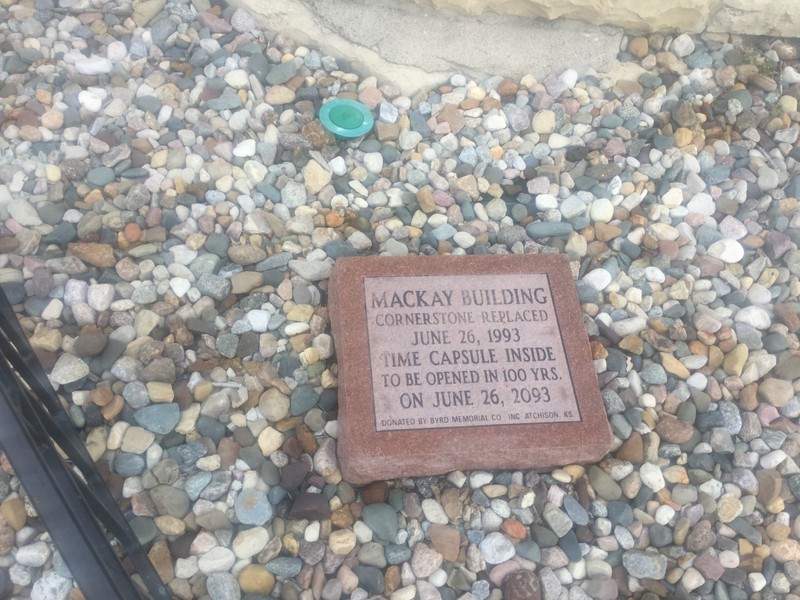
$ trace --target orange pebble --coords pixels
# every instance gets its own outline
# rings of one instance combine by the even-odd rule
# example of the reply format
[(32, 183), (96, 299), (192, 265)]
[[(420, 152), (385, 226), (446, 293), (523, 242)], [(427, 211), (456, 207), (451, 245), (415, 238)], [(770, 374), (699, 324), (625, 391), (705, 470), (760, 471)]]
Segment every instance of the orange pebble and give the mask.
[(512, 538), (518, 540), (523, 540), (526, 536), (526, 527), (520, 522), (514, 518), (510, 518), (505, 520), (501, 526), (502, 531)]
[(138, 224), (134, 223), (130, 223), (125, 226), (124, 231), (125, 238), (130, 242), (136, 242), (140, 240), (142, 236), (142, 229)]

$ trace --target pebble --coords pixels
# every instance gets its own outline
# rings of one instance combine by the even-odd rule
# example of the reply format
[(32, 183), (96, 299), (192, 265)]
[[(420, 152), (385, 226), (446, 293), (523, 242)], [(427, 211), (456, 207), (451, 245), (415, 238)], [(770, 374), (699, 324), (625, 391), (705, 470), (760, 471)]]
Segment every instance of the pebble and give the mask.
[(63, 385), (71, 384), (80, 381), (89, 375), (90, 371), (89, 367), (82, 359), (70, 354), (62, 354), (53, 366), (49, 377), (54, 384)]
[(508, 600), (538, 600), (541, 596), (541, 587), (538, 579), (533, 571), (521, 570), (517, 570), (507, 575), (503, 580), (502, 589), (504, 598)]
[(713, 257), (721, 260), (726, 263), (737, 263), (741, 261), (744, 256), (744, 249), (738, 241), (731, 239), (721, 239), (710, 245), (708, 249), (708, 254)]
[(661, 553), (649, 551), (635, 550), (629, 550), (623, 554), (622, 559), (623, 566), (631, 576), (639, 578), (661, 580), (665, 577), (667, 568), (667, 557)]
[(18, 564), (28, 567), (40, 567), (44, 566), (50, 557), (51, 553), (50, 548), (42, 540), (31, 544), (19, 547), (14, 557)]
[(206, 575), (210, 575), (216, 573), (223, 573), (229, 575), (223, 572), (229, 571), (236, 561), (236, 557), (230, 549), (218, 546), (210, 550), (198, 558), (198, 567), (201, 572)]
[(481, 555), (488, 564), (500, 564), (514, 557), (516, 553), (514, 546), (508, 538), (501, 533), (497, 532), (491, 532), (479, 544)]
[(74, 583), (71, 579), (63, 577), (52, 570), (47, 570), (33, 584), (30, 593), (31, 600), (67, 600)]
[(364, 507), (362, 514), (363, 521), (374, 533), (377, 538), (386, 542), (392, 541), (397, 533), (398, 529), (397, 518), (397, 514), (394, 508), (387, 504), (381, 503), (376, 503)]
[(273, 509), (265, 493), (259, 490), (253, 489), (245, 489), (237, 496), (235, 504), (235, 512), (237, 519), (240, 523), (251, 525), (262, 525), (271, 519), (273, 514)]
[(440, 553), (423, 543), (419, 543), (415, 546), (411, 560), (411, 567), (415, 576), (419, 578), (426, 578), (432, 575), (442, 565), (443, 557)]
[(769, 377), (763, 380), (758, 386), (758, 398), (771, 405), (779, 408), (785, 406), (791, 400), (794, 395), (794, 389), (791, 381)]
[(217, 572), (210, 574), (206, 581), (206, 587), (211, 600), (234, 600), (241, 598), (241, 590), (236, 578), (231, 573), (224, 573)]
[(171, 404), (157, 404), (145, 407), (138, 410), (134, 413), (134, 417), (137, 423), (142, 427), (147, 430), (157, 434), (168, 434), (173, 430), (180, 420), (180, 410), (178, 405), (169, 403)]
[(282, 577), (292, 578), (297, 576), (302, 568), (303, 565), (302, 560), (296, 558), (282, 557), (280, 558), (276, 558), (268, 562), (265, 566), (268, 571), (274, 575)]

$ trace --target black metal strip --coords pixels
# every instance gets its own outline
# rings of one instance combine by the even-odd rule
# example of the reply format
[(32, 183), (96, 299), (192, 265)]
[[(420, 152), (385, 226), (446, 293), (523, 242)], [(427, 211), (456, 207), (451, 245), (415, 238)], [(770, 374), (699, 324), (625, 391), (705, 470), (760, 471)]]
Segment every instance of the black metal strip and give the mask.
[(0, 436), (6, 454), (83, 593), (89, 598), (118, 598), (126, 600), (140, 600), (140, 596), (111, 549), (108, 542), (81, 498), (74, 481), (53, 446), (34, 434), (38, 424), (19, 400), (20, 390), (10, 385), (8, 379), (0, 379)]
[[(0, 291), (0, 403), (0, 439), (10, 460), (66, 562), (87, 598), (141, 599), (141, 595), (123, 569), (100, 526), (106, 529), (116, 537), (127, 553), (152, 598), (159, 600), (169, 600), (171, 596), (157, 574), (98, 472), (75, 428), (34, 354), (5, 295)], [(53, 440), (80, 472), (83, 481), (66, 465), (53, 445)]]

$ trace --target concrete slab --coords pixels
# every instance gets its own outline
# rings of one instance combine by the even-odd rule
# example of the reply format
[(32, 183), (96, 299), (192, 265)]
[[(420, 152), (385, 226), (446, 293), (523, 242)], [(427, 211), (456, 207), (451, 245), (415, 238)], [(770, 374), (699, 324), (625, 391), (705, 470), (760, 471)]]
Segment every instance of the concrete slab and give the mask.
[(254, 14), (265, 28), (281, 32), (302, 44), (312, 44), (327, 54), (348, 59), (358, 72), (378, 76), (380, 82), (393, 83), (406, 95), (444, 83), (453, 73), (461, 73), (478, 80), (497, 75), (518, 79), (527, 73), (541, 79), (570, 67), (582, 74), (591, 70), (603, 73), (613, 67), (622, 37), (622, 30), (611, 26), (597, 26), (570, 20), (546, 21), (528, 17), (488, 14), (469, 16), (424, 7), (407, 0), (238, 0), (230, 0), (231, 5), (245, 7)]

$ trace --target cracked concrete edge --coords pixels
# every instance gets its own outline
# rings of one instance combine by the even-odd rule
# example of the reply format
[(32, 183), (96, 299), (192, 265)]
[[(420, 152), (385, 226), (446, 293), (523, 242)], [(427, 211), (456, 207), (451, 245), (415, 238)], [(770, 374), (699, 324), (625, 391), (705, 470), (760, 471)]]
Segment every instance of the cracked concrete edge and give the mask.
[(451, 10), (461, 14), (476, 15), (491, 13), (538, 17), (548, 19), (573, 18), (596, 24), (604, 23), (622, 27), (631, 32), (673, 32), (690, 33), (709, 32), (794, 38), (800, 37), (800, 0), (667, 0), (552, 0), (413, 0), (422, 5)]
[(264, 28), (282, 33), (300, 44), (313, 46), (334, 57), (348, 59), (354, 70), (365, 75), (375, 75), (381, 83), (392, 83), (408, 96), (441, 85), (454, 73), (461, 73), (478, 81), (497, 75), (518, 79), (528, 73), (540, 80), (572, 67), (582, 73), (591, 72), (604, 73), (615, 65), (622, 34), (620, 29), (607, 26), (593, 26), (574, 21), (550, 22), (504, 15), (463, 16), (444, 11), (434, 11), (405, 0), (326, 0), (318, 3), (313, 0), (229, 0), (231, 5), (247, 8)]
[(427, 72), (413, 65), (395, 64), (380, 56), (376, 51), (341, 36), (335, 31), (325, 26), (306, 5), (292, 0), (277, 2), (270, 0), (229, 0), (231, 5), (248, 9), (261, 23), (263, 27), (279, 32), (300, 44), (314, 46), (325, 54), (340, 58), (347, 58), (355, 70), (365, 74), (378, 76), (380, 81), (390, 82), (398, 86), (404, 94), (412, 94), (419, 90), (431, 88), (442, 83), (451, 75), (446, 72)]
[(551, 20), (560, 19), (577, 19), (592, 24), (611, 24), (633, 32), (677, 31), (695, 33), (703, 30), (713, 10), (725, 0), (639, 0), (413, 0), (418, 4), (435, 8), (451, 10), (459, 14), (480, 15), (488, 13), (507, 14)]

